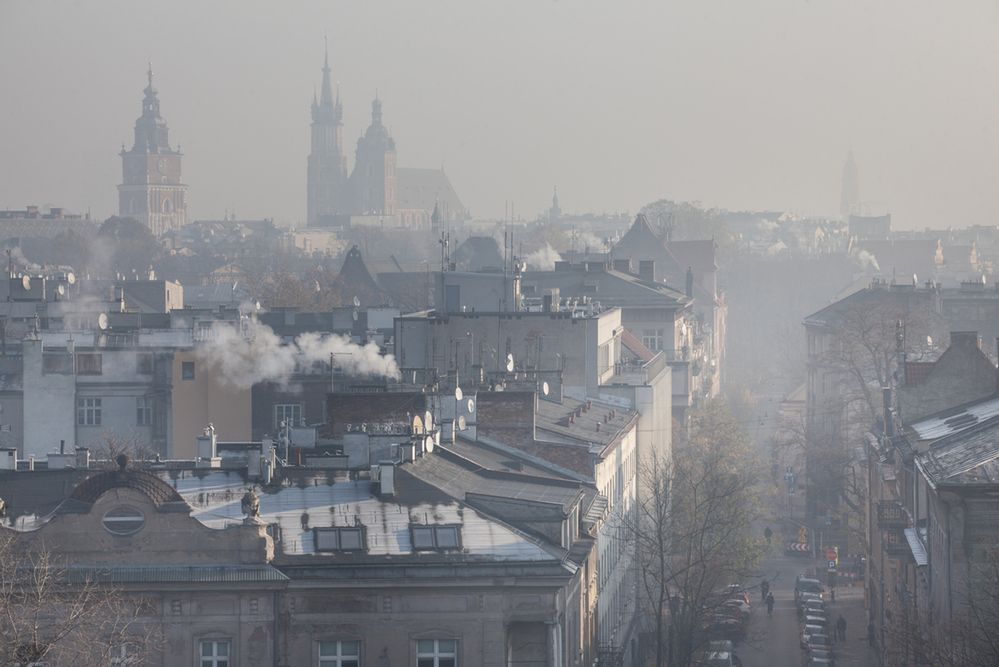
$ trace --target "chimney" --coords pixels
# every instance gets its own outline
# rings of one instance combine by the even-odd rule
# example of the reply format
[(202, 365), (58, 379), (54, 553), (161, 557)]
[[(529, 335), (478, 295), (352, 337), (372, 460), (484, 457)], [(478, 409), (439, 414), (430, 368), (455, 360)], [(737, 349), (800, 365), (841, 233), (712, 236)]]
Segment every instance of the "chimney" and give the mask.
[(892, 404), (893, 402), (893, 395), (891, 387), (883, 387), (883, 405), (884, 433), (885, 437), (889, 439), (894, 437), (894, 424)]
[(692, 269), (692, 267), (688, 267), (686, 274), (685, 291), (687, 298), (693, 298), (694, 276)]
[(390, 461), (379, 461), (379, 494), (385, 496), (394, 496), (394, 462)]
[(217, 455), (217, 439), (214, 426), (211, 424), (204, 430), (203, 434), (197, 437), (197, 446), (198, 458), (197, 467), (219, 468), (221, 464), (221, 460)]
[(648, 282), (654, 282), (656, 269), (655, 264), (655, 260), (640, 260), (639, 265), (639, 277)]

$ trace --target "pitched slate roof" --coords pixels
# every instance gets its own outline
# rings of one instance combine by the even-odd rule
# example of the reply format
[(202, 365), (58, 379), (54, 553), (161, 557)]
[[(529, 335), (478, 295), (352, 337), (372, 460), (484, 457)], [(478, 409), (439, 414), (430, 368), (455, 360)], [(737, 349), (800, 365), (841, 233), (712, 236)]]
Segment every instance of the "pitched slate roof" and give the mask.
[(439, 202), (449, 218), (463, 218), (466, 214), (465, 208), (443, 169), (405, 168), (399, 167), (396, 171), (397, 195), (397, 208), (403, 210), (412, 209), (432, 211), (435, 203)]

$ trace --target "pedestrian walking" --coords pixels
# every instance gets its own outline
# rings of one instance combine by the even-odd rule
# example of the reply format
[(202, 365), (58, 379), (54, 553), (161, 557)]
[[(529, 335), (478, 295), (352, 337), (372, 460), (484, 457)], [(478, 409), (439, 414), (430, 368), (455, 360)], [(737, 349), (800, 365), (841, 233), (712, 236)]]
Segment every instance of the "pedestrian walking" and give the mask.
[(764, 531), (764, 535), (768, 545), (770, 545), (772, 541), (773, 532), (771, 528), (767, 526)]
[(837, 621), (836, 625), (837, 633), (839, 639), (845, 641), (846, 639), (846, 632), (847, 622), (845, 618), (840, 614)]
[(835, 602), (836, 600), (836, 590), (834, 586), (830, 591), (831, 598), (831, 602)]
[(768, 616), (772, 616), (775, 601), (774, 597), (772, 593), (768, 593), (766, 599), (766, 603)]

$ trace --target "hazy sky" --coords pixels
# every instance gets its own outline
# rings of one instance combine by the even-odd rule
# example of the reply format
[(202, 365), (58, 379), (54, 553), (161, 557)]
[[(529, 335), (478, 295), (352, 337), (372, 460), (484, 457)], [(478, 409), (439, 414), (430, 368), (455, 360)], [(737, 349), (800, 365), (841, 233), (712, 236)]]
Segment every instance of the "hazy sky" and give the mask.
[(402, 166), (445, 167), (465, 204), (478, 216), (501, 216), (505, 200), (514, 200), (517, 212), (531, 217), (548, 206), (555, 183), (565, 211), (635, 211), (646, 202), (662, 197), (730, 208), (779, 208), (823, 215), (838, 212), (840, 171), (849, 147), (856, 152), (862, 199), (889, 207), (899, 228), (999, 223), (999, 3), (995, 0), (728, 0), (557, 0), (341, 0), (275, 2), (271, 0), (0, 0), (0, 209), (50, 203), (104, 217), (116, 211), (122, 141), (131, 145), (133, 124), (139, 113), (147, 59), (151, 60), (172, 144), (181, 143), (192, 218), (218, 217), (231, 208), (241, 217), (269, 217), (291, 222), (304, 219), (310, 100), (320, 78), (324, 32), (345, 105), (345, 138), (352, 164), (354, 144), (369, 122), (371, 100), (377, 88)]

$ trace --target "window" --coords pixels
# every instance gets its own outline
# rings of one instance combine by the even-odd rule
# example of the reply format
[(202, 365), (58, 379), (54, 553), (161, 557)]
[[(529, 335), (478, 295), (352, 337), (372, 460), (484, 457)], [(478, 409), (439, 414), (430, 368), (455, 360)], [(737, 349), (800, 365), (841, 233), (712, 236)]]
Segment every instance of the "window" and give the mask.
[(134, 534), (140, 530), (144, 524), (144, 516), (138, 509), (128, 506), (121, 506), (112, 509), (105, 513), (102, 522), (105, 529), (112, 534), (122, 536)]
[(102, 355), (99, 353), (77, 353), (76, 358), (77, 374), (84, 375), (98, 375), (102, 374)]
[(277, 404), (274, 408), (274, 417), (275, 415), (274, 425), (275, 429), (281, 428), (283, 422), (290, 427), (304, 426), (302, 404)]
[(335, 527), (331, 528), (313, 528), (316, 550), (321, 552), (338, 551), (359, 551), (365, 549), (365, 542), (363, 528), (359, 527)]
[(183, 361), (182, 364), (181, 380), (195, 380), (195, 361)]
[(430, 640), (417, 640), (417, 667), (457, 667), (457, 640), (430, 639)]
[(661, 351), (663, 347), (664, 329), (645, 329), (642, 333), (642, 342), (645, 347), (654, 352)]
[(202, 640), (200, 643), (200, 667), (230, 667), (230, 642), (227, 640)]
[(452, 525), (441, 525), (439, 526), (411, 526), (412, 543), (415, 550), (433, 550), (456, 549), (461, 547), (459, 527)]
[(79, 398), (77, 402), (77, 424), (83, 426), (99, 426), (102, 422), (102, 398)]
[(136, 398), (137, 412), (136, 414), (137, 418), (136, 422), (138, 426), (148, 426), (152, 424), (153, 410), (153, 401), (151, 397), (142, 396)]
[(154, 356), (150, 353), (139, 353), (136, 358), (137, 362), (137, 373), (143, 375), (152, 375), (154, 366)]
[(319, 667), (359, 667), (359, 657), (360, 641), (321, 641), (319, 644)]
[(66, 353), (43, 353), (42, 359), (43, 363), (42, 370), (43, 374), (52, 374), (73, 375), (73, 355)]

